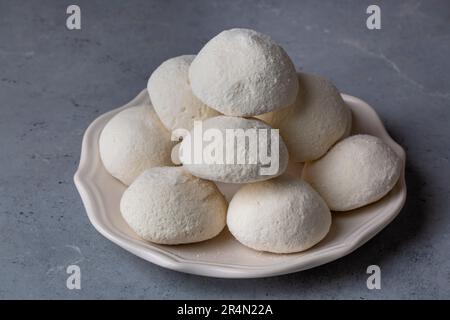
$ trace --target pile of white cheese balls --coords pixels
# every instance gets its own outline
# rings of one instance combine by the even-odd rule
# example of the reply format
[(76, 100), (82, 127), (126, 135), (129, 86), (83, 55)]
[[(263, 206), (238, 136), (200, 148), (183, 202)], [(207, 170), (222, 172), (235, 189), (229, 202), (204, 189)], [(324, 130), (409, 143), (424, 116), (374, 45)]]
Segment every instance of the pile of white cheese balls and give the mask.
[[(396, 184), (401, 172), (401, 161), (395, 152), (379, 138), (367, 135), (350, 135), (353, 117), (338, 91), (330, 81), (318, 76), (297, 71), (287, 53), (268, 36), (249, 29), (230, 29), (222, 32), (207, 42), (197, 55), (184, 55), (164, 61), (151, 75), (147, 86), (151, 104), (127, 108), (114, 116), (104, 127), (99, 140), (100, 157), (107, 171), (128, 187), (121, 198), (120, 207), (123, 218), (140, 237), (154, 243), (172, 245), (204, 241), (216, 236), (227, 226), (232, 235), (244, 245), (256, 250), (277, 253), (289, 253), (303, 251), (315, 245), (327, 235), (332, 222), (331, 211), (347, 211), (373, 203), (387, 194)], [(177, 129), (193, 130), (194, 121), (202, 121), (204, 128), (214, 128), (224, 133), (226, 129), (266, 128), (279, 134), (278, 170), (269, 176), (260, 174), (262, 163), (242, 164), (206, 164), (176, 163), (178, 149), (189, 141), (175, 135)], [(216, 182), (243, 184), (229, 203), (216, 186)], [(285, 173), (289, 161), (304, 164), (302, 179)], [(252, 157), (251, 148), (237, 150), (247, 157)], [(181, 141), (177, 146), (174, 136)]]

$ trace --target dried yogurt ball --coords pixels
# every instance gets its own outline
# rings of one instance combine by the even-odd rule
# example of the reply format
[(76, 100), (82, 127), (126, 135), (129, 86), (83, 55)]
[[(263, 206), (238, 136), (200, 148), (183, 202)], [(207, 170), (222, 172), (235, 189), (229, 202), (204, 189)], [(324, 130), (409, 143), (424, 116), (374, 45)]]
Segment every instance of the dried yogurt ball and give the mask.
[(268, 36), (250, 29), (230, 29), (222, 32), (210, 40), (201, 50), (191, 64), (189, 71), (189, 77), (193, 93), (206, 104), (226, 115), (239, 116), (251, 116), (266, 113), (291, 104), (295, 101), (298, 89), (298, 83), (294, 65), (284, 50)]
[(189, 82), (188, 75), (189, 66), (196, 55), (184, 55), (167, 60), (163, 63), (154, 71), (149, 79), (147, 87), (149, 95), (155, 110), (165, 127), (171, 131), (182, 128), (187, 130), (191, 129), (195, 120), (203, 120), (207, 118), (219, 115), (217, 111), (208, 107), (193, 95)]
[(145, 240), (161, 244), (180, 244), (198, 242), (212, 238), (221, 232), (225, 225), (226, 219), (227, 202), (214, 183), (196, 178), (179, 167), (155, 167), (144, 172), (135, 180), (123, 194), (120, 204), (120, 208), (123, 218), (136, 233)]
[(230, 231), (238, 241), (247, 246), (256, 250), (278, 253), (289, 253), (302, 251), (311, 247), (323, 239), (329, 231), (331, 224), (331, 214), (324, 200), (306, 182), (285, 175), (271, 180), (249, 184), (239, 189), (230, 202), (227, 215), (227, 224)]
[(356, 135), (345, 139), (336, 144), (324, 157), (314, 162), (307, 163), (303, 170), (303, 178), (311, 184), (324, 198), (331, 210), (338, 211), (346, 211), (361, 207), (376, 201), (388, 193), (395, 185), (401, 173), (402, 163), (398, 155), (385, 143), (379, 138), (368, 135)]
[(170, 134), (164, 127), (151, 107), (145, 105), (125, 109), (114, 116), (105, 126), (101, 133), (99, 140), (99, 150), (101, 159), (107, 171), (113, 176), (128, 186), (144, 170), (157, 166), (171, 165), (171, 152), (173, 145)]
[(257, 117), (267, 122), (274, 128), (279, 128), (281, 135), (285, 141), (292, 159), (296, 162), (302, 162), (311, 161), (319, 158), (326, 153), (329, 148), (339, 140), (348, 135), (351, 127), (351, 111), (345, 104), (339, 92), (330, 81), (315, 75), (303, 73), (298, 73), (299, 84), (300, 88), (296, 101), (292, 106)]
[(281, 175), (287, 168), (289, 155), (286, 147), (281, 137), (269, 125), (257, 119), (250, 119), (227, 116), (220, 116), (206, 119), (202, 125), (203, 135), (198, 135), (195, 128), (181, 142), (179, 157), (184, 168), (195, 176), (205, 179), (228, 183), (244, 183), (265, 180)]

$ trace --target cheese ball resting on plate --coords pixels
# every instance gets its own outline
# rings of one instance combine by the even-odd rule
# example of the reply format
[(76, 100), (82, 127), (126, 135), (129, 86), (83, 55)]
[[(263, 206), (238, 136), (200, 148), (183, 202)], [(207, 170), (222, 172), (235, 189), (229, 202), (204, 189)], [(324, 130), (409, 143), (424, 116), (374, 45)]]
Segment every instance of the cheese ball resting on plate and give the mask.
[(214, 237), (221, 232), (225, 225), (227, 202), (214, 183), (194, 177), (180, 167), (156, 167), (145, 171), (134, 181), (124, 193), (121, 199), (120, 208), (123, 217), (130, 227), (143, 239), (156, 243), (173, 245), (203, 241)]
[(289, 253), (303, 251), (311, 247), (323, 239), (329, 231), (331, 224), (331, 214), (325, 202), (315, 190), (304, 181), (284, 175), (271, 180), (249, 184), (239, 189), (230, 202), (227, 215), (227, 224), (230, 231), (239, 242), (255, 250), (277, 253)]
[(398, 155), (387, 144), (377, 137), (362, 134), (349, 137), (336, 144), (325, 156), (318, 160), (305, 165), (302, 175), (303, 179), (310, 183), (321, 195), (327, 203), (331, 210), (338, 211), (346, 211), (358, 208), (377, 201), (389, 192), (394, 186), (398, 180), (402, 169), (402, 163)]

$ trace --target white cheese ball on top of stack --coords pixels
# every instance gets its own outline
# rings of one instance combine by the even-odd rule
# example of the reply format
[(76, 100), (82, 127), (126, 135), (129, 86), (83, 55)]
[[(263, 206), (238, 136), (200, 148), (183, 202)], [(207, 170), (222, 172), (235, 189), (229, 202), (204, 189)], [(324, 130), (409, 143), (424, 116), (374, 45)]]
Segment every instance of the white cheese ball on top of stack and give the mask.
[(230, 29), (222, 32), (213, 38), (202, 48), (193, 61), (189, 69), (189, 77), (193, 93), (207, 105), (226, 115), (235, 116), (252, 116), (269, 112), (292, 104), (295, 100), (298, 90), (298, 82), (294, 65), (285, 51), (268, 36), (250, 29)]

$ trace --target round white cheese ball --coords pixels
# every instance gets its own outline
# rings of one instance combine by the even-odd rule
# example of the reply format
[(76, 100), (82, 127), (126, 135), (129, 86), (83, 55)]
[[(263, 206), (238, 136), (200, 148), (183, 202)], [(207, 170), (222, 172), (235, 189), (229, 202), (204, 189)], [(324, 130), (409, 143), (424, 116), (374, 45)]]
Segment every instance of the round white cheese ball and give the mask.
[(284, 50), (268, 36), (250, 29), (230, 29), (222, 32), (210, 40), (201, 50), (191, 64), (189, 71), (189, 77), (193, 93), (207, 105), (226, 115), (239, 116), (251, 116), (266, 113), (291, 104), (295, 101), (298, 89), (298, 83), (294, 65)]
[(117, 114), (106, 124), (101, 133), (99, 140), (99, 153), (104, 166), (110, 174), (125, 184), (128, 185), (143, 171), (152, 167), (159, 166), (171, 165), (171, 151), (174, 144), (171, 140), (170, 134), (164, 127), (158, 118), (151, 106), (145, 105), (125, 109)]
[(123, 217), (128, 224), (141, 238), (155, 243), (171, 245), (198, 242), (212, 238), (221, 232), (225, 225), (226, 219), (227, 202), (214, 183), (197, 178), (185, 171), (180, 167), (155, 167), (144, 172), (135, 180), (123, 194), (120, 204), (120, 209)]
[(329, 231), (331, 224), (331, 214), (324, 200), (304, 181), (286, 175), (271, 180), (245, 185), (233, 197), (229, 205), (227, 216), (227, 224), (230, 231), (237, 240), (247, 246), (256, 250), (278, 253), (289, 253), (302, 251), (311, 247), (323, 239)]
[(167, 60), (163, 63), (154, 71), (149, 79), (147, 87), (149, 95), (155, 110), (164, 125), (169, 130), (182, 129), (191, 130), (194, 120), (200, 120), (219, 115), (217, 111), (208, 107), (193, 95), (189, 82), (188, 75), (189, 66), (196, 55), (184, 55)]
[(361, 207), (376, 201), (388, 193), (395, 185), (401, 173), (402, 163), (399, 157), (387, 144), (377, 137), (366, 135), (356, 135), (345, 139), (336, 144), (324, 157), (314, 162), (306, 163), (302, 174), (304, 179), (310, 183), (324, 198), (331, 210), (338, 211), (346, 211)]
[(302, 162), (311, 161), (319, 158), (326, 153), (329, 148), (339, 140), (348, 135), (351, 127), (351, 111), (345, 104), (339, 92), (331, 82), (325, 79), (315, 75), (303, 73), (298, 73), (299, 84), (300, 88), (297, 98), (294, 104), (286, 108), (257, 117), (267, 122), (274, 128), (279, 128), (281, 135), (285, 141), (290, 153), (291, 159), (296, 162)]
[(242, 183), (266, 180), (282, 174), (286, 170), (289, 156), (287, 149), (281, 137), (269, 125), (257, 119), (250, 119), (227, 116), (218, 116), (203, 121), (202, 127), (203, 137), (196, 134), (195, 128), (181, 141), (179, 157), (183, 167), (197, 177), (220, 182), (231, 183)]

